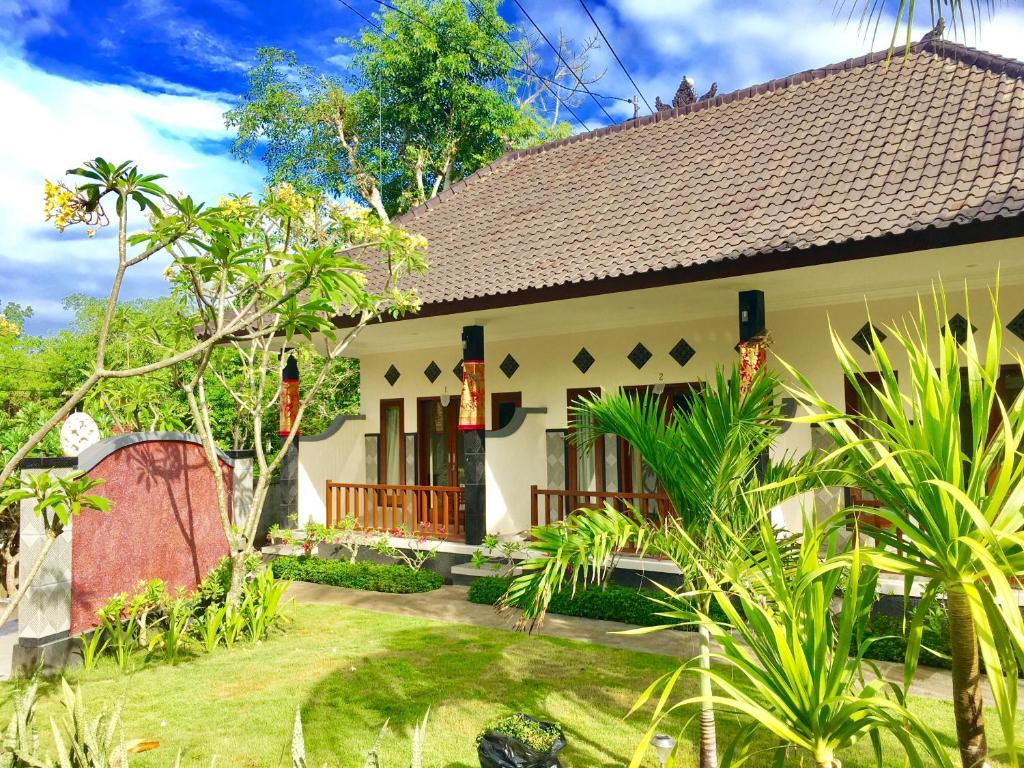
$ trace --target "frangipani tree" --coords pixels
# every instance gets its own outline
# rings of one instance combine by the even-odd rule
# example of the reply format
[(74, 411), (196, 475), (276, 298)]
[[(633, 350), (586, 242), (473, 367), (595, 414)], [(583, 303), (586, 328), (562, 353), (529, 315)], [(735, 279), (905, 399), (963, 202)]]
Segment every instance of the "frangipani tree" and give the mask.
[[(195, 356), (184, 386), (195, 430), (201, 439), (212, 475), (219, 478), (219, 463), (206, 385), (211, 374), (231, 397), (240, 418), (249, 421), (255, 439), (256, 479), (250, 509), (242, 525), (240, 509), (233, 514), (223, 483), (216, 483), (219, 514), (235, 560), (229, 600), (234, 601), (240, 592), (245, 556), (252, 551), (261, 512), (271, 481), (299, 433), (303, 414), (334, 369), (332, 365), (366, 325), (387, 315), (396, 317), (419, 306), (416, 295), (400, 287), (401, 278), (424, 269), (425, 239), (388, 224), (367, 208), (334, 202), (321, 195), (301, 195), (287, 182), (268, 190), (260, 201), (248, 196), (228, 200), (223, 207), (231, 211), (234, 228), (215, 248), (177, 258), (169, 276), (189, 310), (183, 317), (184, 325), (206, 334), (242, 308), (253, 305), (270, 307), (257, 324), (225, 337), (220, 349), (206, 348)], [(302, 348), (321, 357), (311, 381), (305, 383), (290, 430), (275, 448), (262, 440), (266, 421), (277, 416), (283, 370), (290, 352)]]
[[(791, 390), (811, 412), (798, 420), (818, 424), (837, 445), (830, 458), (844, 471), (849, 484), (871, 493), (879, 506), (868, 511), (885, 523), (860, 525), (880, 546), (862, 550), (863, 563), (904, 577), (908, 596), (915, 579), (924, 585), (910, 626), (904, 681), (908, 687), (918, 662), (925, 615), (942, 592), (946, 593), (952, 645), (953, 703), (963, 768), (982, 765), (987, 753), (979, 661), (983, 658), (1012, 767), (1019, 765), (1014, 720), (1017, 708), (1017, 679), (1024, 657), (1024, 622), (1013, 591), (1024, 570), (1024, 392), (1008, 403), (1001, 399), (998, 388), (1003, 350), (1001, 324), (995, 295), (991, 299), (993, 313), (984, 350), (979, 349), (971, 332), (960, 344), (948, 324), (945, 294), (940, 288), (934, 294), (930, 314), (920, 300), (916, 315), (884, 329), (901, 354), (899, 364), (892, 361), (873, 329), (869, 368), (862, 367), (833, 329), (834, 352), (849, 385), (860, 395), (870, 394), (877, 407), (861, 414), (847, 414), (819, 394), (807, 379), (790, 368), (797, 383)], [(879, 384), (870, 383), (864, 373), (877, 371)]]
[[(254, 217), (252, 205), (243, 199), (228, 200), (211, 207), (167, 192), (159, 185), (162, 174), (145, 174), (129, 161), (116, 165), (98, 157), (68, 172), (69, 181), (46, 182), (45, 216), (62, 232), (69, 226), (84, 226), (91, 237), (100, 226), (116, 225), (112, 282), (97, 330), (95, 353), (80, 383), (57, 409), (7, 459), (0, 473), (1, 505), (35, 496), (39, 513), (45, 516), (48, 510), (98, 508), (91, 484), (25, 475), (14, 477), (19, 464), (102, 382), (140, 377), (175, 366), (202, 364), (218, 346), (237, 341), (253, 343), (283, 335), (309, 334), (328, 325), (326, 314), (355, 306), (372, 314), (376, 306), (349, 259), (338, 255), (339, 237), (326, 228), (321, 246), (306, 240), (294, 248), (287, 237)], [(179, 280), (176, 287), (191, 298), (184, 304), (193, 310), (176, 328), (162, 329), (165, 335), (152, 339), (166, 354), (136, 366), (114, 367), (108, 362), (111, 327), (119, 307), (123, 282), (131, 269), (158, 256), (171, 260), (166, 274)], [(45, 546), (34, 563), (22, 563), (25, 575), (16, 594), (0, 616), (0, 626), (11, 616), (47, 553)], [(405, 264), (397, 240), (418, 251), (419, 243), (388, 228), (380, 234), (397, 270)], [(286, 194), (272, 195), (262, 210), (280, 218), (291, 204)], [(377, 301), (403, 307), (408, 299), (388, 282)], [(363, 225), (354, 220), (341, 226), (355, 239)], [(144, 218), (139, 232), (133, 213), (136, 204)], [(271, 257), (272, 269), (266, 271), (269, 251), (281, 252)], [(41, 495), (43, 486), (52, 490)]]

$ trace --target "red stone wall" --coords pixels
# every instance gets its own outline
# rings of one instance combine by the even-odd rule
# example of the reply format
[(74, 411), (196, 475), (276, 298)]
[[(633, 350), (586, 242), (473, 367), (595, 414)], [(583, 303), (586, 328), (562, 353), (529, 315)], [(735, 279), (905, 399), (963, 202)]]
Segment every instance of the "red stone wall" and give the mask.
[[(132, 591), (140, 580), (159, 578), (166, 581), (169, 589), (194, 588), (229, 550), (217, 510), (216, 491), (201, 445), (182, 441), (161, 440), (136, 443), (114, 451), (87, 473), (91, 478), (106, 481), (93, 492), (111, 499), (110, 512), (84, 511), (72, 524), (71, 634), (75, 634), (98, 624), (95, 613), (113, 594)], [(229, 504), (232, 490), (231, 466), (221, 463)]]

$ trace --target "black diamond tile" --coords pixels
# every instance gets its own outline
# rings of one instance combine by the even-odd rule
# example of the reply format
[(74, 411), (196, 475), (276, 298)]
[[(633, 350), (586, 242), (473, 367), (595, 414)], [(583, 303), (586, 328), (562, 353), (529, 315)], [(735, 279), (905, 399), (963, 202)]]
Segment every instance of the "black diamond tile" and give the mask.
[(1024, 310), (1023, 310), (1005, 326), (1020, 339), (1024, 341)]
[(586, 373), (591, 367), (595, 361), (595, 359), (584, 346), (582, 347), (573, 359), (573, 363), (581, 373)]
[(461, 359), (453, 369), (453, 373), (459, 380), (461, 382), (463, 378), (463, 365)]
[(632, 364), (638, 369), (642, 369), (652, 356), (652, 354), (642, 343), (638, 343), (629, 354), (627, 357)]
[(881, 330), (867, 322), (852, 338), (852, 341), (866, 353), (870, 355), (873, 343), (872, 334), (872, 328), (879, 342), (884, 342), (887, 337)]
[(695, 354), (695, 350), (681, 337), (674, 347), (670, 350), (669, 355), (682, 367), (686, 365)]
[(400, 373), (396, 367), (392, 364), (388, 369), (385, 374), (385, 378), (392, 387), (400, 377)]
[(968, 332), (972, 334), (978, 329), (974, 326), (969, 324), (965, 317), (958, 312), (947, 321), (947, 327), (955, 340), (960, 345), (964, 344), (967, 338)]
[(507, 354), (499, 366), (502, 372), (510, 379), (519, 368), (519, 364), (511, 354)]
[(441, 373), (441, 370), (434, 360), (430, 362), (430, 363), (424, 371), (424, 374), (429, 381), (429, 382), (434, 383)]

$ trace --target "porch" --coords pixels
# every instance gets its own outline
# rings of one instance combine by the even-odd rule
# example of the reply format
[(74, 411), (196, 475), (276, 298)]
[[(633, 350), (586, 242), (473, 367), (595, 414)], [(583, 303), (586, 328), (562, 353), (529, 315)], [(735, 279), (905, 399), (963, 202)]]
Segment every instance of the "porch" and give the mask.
[[(465, 512), (464, 489), (460, 486), (407, 485), (379, 483), (350, 483), (328, 480), (326, 484), (326, 525), (335, 526), (348, 517), (353, 519), (357, 530), (368, 532), (406, 532), (411, 535), (425, 535), (431, 538), (461, 542), (465, 540)], [(609, 505), (621, 511), (632, 508), (650, 517), (662, 519), (672, 513), (668, 497), (661, 493), (547, 489), (533, 485), (529, 487), (530, 527), (548, 525), (565, 520), (574, 510)]]

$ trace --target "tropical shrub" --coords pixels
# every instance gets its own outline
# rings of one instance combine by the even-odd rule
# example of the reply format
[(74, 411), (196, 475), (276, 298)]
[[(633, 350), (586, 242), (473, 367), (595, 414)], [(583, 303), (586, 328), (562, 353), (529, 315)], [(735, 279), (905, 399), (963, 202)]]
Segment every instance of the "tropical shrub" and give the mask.
[[(665, 618), (658, 613), (663, 609), (659, 603), (665, 595), (657, 590), (633, 588), (610, 584), (605, 586), (595, 585), (577, 589), (575, 593), (566, 587), (553, 595), (547, 609), (548, 613), (611, 621), (643, 626), (665, 625)], [(487, 605), (497, 604), (503, 597), (512, 583), (513, 578), (491, 577), (476, 578), (469, 588), (467, 597), (470, 602)], [(675, 628), (692, 631), (694, 625), (681, 625)], [(722, 617), (717, 608), (712, 606), (713, 616)], [(508, 607), (520, 607), (511, 602)]]
[(81, 639), (84, 666), (91, 668), (105, 651), (113, 655), (120, 670), (127, 670), (138, 652), (145, 651), (147, 661), (160, 658), (175, 665), (195, 648), (211, 652), (221, 644), (230, 649), (242, 636), (258, 643), (283, 625), (282, 599), (290, 582), (276, 578), (269, 569), (257, 569), (259, 557), (248, 559), (240, 603), (234, 607), (227, 602), (233, 564), (231, 558), (224, 558), (190, 595), (180, 589), (172, 596), (161, 579), (141, 582), (134, 594), (122, 593), (114, 596), (97, 613), (101, 626)]
[(388, 531), (389, 536), (400, 537), (405, 537), (409, 539), (408, 546), (399, 548), (392, 545), (388, 536), (380, 536), (370, 545), (371, 549), (377, 553), (394, 559), (406, 567), (418, 572), (430, 560), (434, 559), (444, 539), (431, 539), (426, 528), (415, 535), (403, 528), (393, 528)]
[[(1016, 727), (1018, 672), (1024, 662), (1024, 623), (1012, 587), (1024, 569), (1024, 391), (1012, 403), (1001, 400), (999, 383), (1003, 353), (1002, 328), (996, 297), (991, 297), (992, 319), (982, 353), (970, 331), (960, 341), (946, 319), (949, 315), (943, 290), (935, 290), (930, 313), (920, 301), (917, 313), (900, 324), (885, 325), (886, 338), (901, 352), (899, 366), (890, 358), (872, 325), (868, 368), (862, 366), (833, 329), (832, 345), (849, 387), (875, 407), (852, 415), (823, 398), (806, 378), (792, 370), (797, 383), (792, 390), (810, 413), (801, 420), (818, 424), (836, 446), (830, 457), (843, 470), (836, 483), (853, 486), (870, 493), (876, 504), (858, 526), (878, 544), (862, 552), (864, 563), (925, 584), (908, 636), (904, 680), (907, 687), (918, 663), (926, 616), (943, 591), (951, 627), (950, 650), (954, 692), (953, 703), (963, 768), (984, 763), (987, 751), (980, 672), (983, 660), (1011, 766), (1019, 765)], [(877, 383), (871, 383), (864, 371), (876, 371)], [(967, 328), (972, 328), (969, 309), (965, 311)]]
[(561, 737), (558, 724), (545, 728), (542, 723), (532, 718), (525, 717), (520, 714), (512, 714), (500, 718), (494, 721), (481, 731), (477, 738), (478, 744), (484, 737), (489, 730), (515, 738), (532, 749), (539, 752), (548, 752)]
[[(872, 643), (861, 634), (875, 599), (878, 571), (863, 563), (856, 543), (849, 557), (840, 557), (835, 530), (826, 540), (822, 526), (808, 518), (796, 552), (782, 542), (765, 518), (757, 541), (723, 567), (721, 575), (705, 572), (709, 593), (728, 620), (720, 623), (697, 607), (696, 617), (711, 633), (720, 650), (711, 655), (721, 663), (708, 667), (695, 658), (654, 682), (636, 703), (634, 710), (657, 695), (650, 735), (657, 731), (665, 716), (681, 708), (704, 703), (701, 695), (670, 703), (674, 687), (681, 674), (712, 678), (716, 691), (714, 701), (717, 709), (737, 713), (743, 720), (722, 755), (722, 768), (746, 763), (757, 741), (765, 732), (774, 737), (778, 765), (794, 750), (805, 754), (820, 768), (840, 768), (840, 753), (862, 738), (870, 738), (878, 767), (883, 764), (881, 735), (886, 732), (898, 741), (909, 766), (950, 765), (949, 757), (931, 729), (905, 706), (903, 690), (877, 673), (869, 682), (863, 678), (864, 652)], [(833, 600), (843, 581), (847, 581), (837, 616), (833, 614)], [(638, 749), (632, 765), (639, 765), (645, 744)]]
[(481, 569), (489, 566), (493, 571), (508, 574), (514, 570), (518, 560), (516, 556), (525, 550), (525, 544), (517, 538), (501, 540), (499, 535), (489, 534), (484, 536), (481, 547), (473, 552), (471, 556), (471, 565), (475, 568)]
[(364, 561), (354, 563), (301, 556), (278, 556), (270, 564), (274, 575), (280, 578), (386, 593), (414, 593), (432, 591), (441, 587), (444, 582), (440, 574), (427, 570), (415, 570), (402, 565), (385, 565)]
[[(305, 534), (302, 544), (304, 553), (308, 555), (313, 554), (318, 546), (324, 544), (333, 546), (344, 551), (346, 560), (351, 563), (356, 562), (361, 548), (370, 542), (372, 534), (358, 528), (354, 517), (343, 517), (336, 525), (330, 526), (310, 521), (305, 525)], [(275, 537), (285, 543), (294, 543), (295, 537), (291, 532), (278, 529), (275, 533)]]

